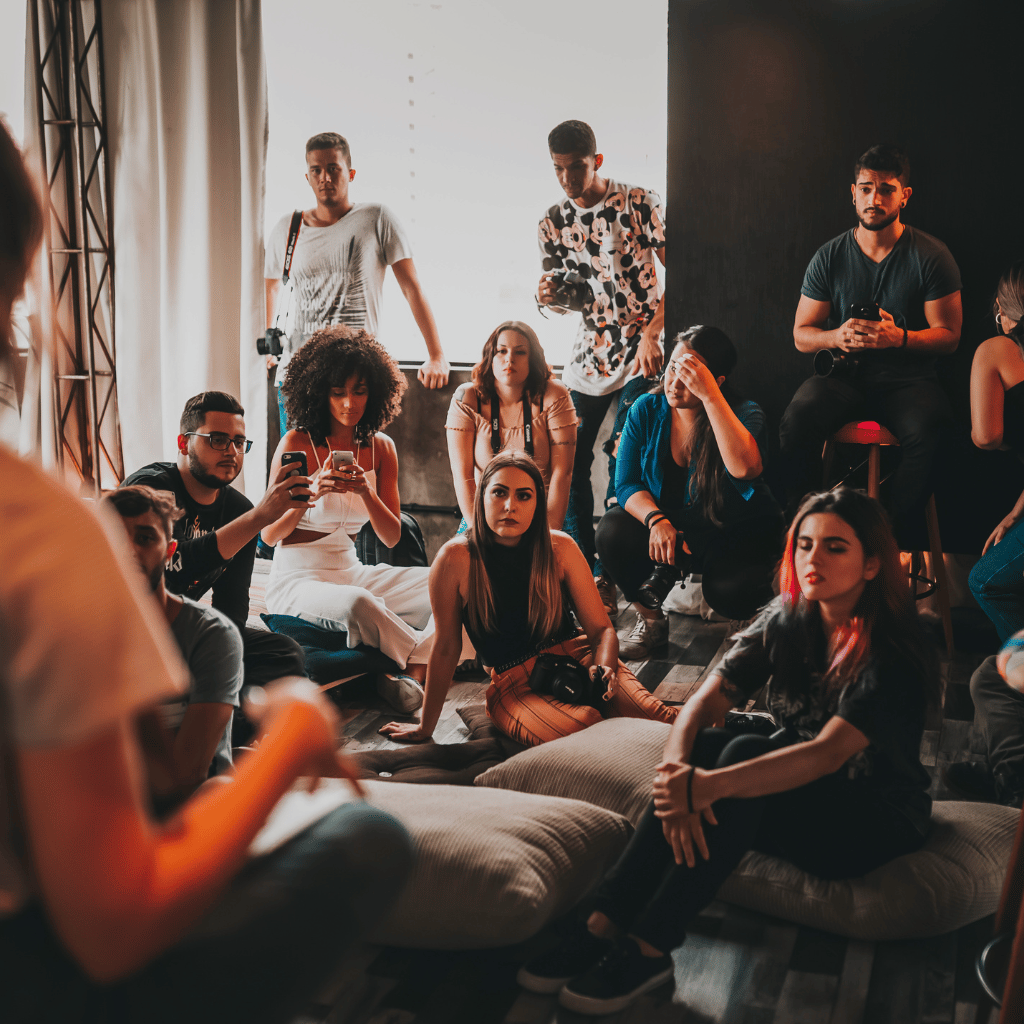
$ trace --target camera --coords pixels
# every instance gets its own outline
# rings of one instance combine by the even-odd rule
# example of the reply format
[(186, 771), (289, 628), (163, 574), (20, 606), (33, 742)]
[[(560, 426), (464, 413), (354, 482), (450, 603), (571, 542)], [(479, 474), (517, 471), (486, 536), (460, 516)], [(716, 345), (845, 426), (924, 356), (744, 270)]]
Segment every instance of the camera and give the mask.
[(637, 601), (644, 607), (650, 609), (659, 609), (671, 590), (681, 577), (679, 567), (663, 563), (656, 563), (655, 567), (646, 580), (639, 585)]
[[(860, 356), (840, 349), (821, 349), (814, 354), (813, 366), (814, 374), (821, 377), (836, 376), (851, 376), (860, 364)], [(854, 303), (850, 305), (846, 319), (857, 319), (878, 322), (882, 319), (878, 303)]]
[(537, 657), (528, 682), (529, 688), (535, 693), (548, 696), (567, 704), (591, 706), (604, 713), (605, 706), (602, 699), (607, 689), (604, 670), (600, 668), (595, 679), (591, 677), (589, 671), (571, 657), (544, 652)]
[(568, 309), (579, 312), (592, 303), (594, 298), (592, 289), (585, 278), (576, 269), (562, 269), (551, 272), (551, 280), (556, 286), (553, 304)]
[(261, 355), (267, 355), (280, 356), (283, 351), (282, 339), (284, 336), (284, 331), (275, 327), (271, 327), (266, 330), (265, 334), (256, 340), (257, 352)]

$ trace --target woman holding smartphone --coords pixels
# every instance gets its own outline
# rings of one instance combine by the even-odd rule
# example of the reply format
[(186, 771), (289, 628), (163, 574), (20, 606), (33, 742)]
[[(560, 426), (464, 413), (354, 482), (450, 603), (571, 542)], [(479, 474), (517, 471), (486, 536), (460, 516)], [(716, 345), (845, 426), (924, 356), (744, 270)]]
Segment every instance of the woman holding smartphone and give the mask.
[(267, 611), (298, 616), (322, 628), (347, 631), (349, 648), (364, 643), (380, 650), (409, 672), (380, 678), (381, 694), (398, 709), (409, 713), (420, 704), (433, 631), (427, 580), (428, 567), (365, 566), (358, 561), (353, 538), (368, 521), (383, 544), (394, 548), (401, 536), (397, 456), (394, 442), (380, 431), (397, 416), (406, 382), (394, 359), (362, 330), (335, 325), (316, 332), (292, 359), (284, 386), (289, 422), (299, 425), (284, 435), (274, 456), (272, 473), (281, 465), (285, 453), (303, 455), (314, 483), (309, 505), (290, 510), (261, 532), (264, 542), (277, 547), (266, 591)]

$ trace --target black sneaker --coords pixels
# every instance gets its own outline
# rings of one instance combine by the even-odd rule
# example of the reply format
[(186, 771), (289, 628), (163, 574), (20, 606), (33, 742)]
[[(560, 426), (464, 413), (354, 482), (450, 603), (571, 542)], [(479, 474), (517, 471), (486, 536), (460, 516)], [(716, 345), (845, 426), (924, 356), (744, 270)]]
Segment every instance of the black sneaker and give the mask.
[(562, 1006), (575, 1012), (587, 1015), (597, 1015), (617, 1013), (629, 1005), (641, 995), (671, 981), (674, 975), (674, 965), (671, 957), (667, 955), (652, 958), (644, 955), (635, 941), (628, 938), (621, 938), (597, 964), (584, 974), (568, 982), (561, 991), (559, 1001)]
[(549, 952), (535, 957), (526, 963), (519, 971), (516, 979), (519, 985), (531, 992), (548, 995), (559, 992), (566, 983), (594, 966), (613, 946), (613, 940), (595, 937), (587, 929), (581, 921), (579, 928), (557, 947)]
[(965, 799), (993, 803), (998, 802), (994, 777), (986, 764), (978, 762), (961, 761), (948, 764), (943, 767), (940, 773), (942, 781), (948, 790), (957, 796)]

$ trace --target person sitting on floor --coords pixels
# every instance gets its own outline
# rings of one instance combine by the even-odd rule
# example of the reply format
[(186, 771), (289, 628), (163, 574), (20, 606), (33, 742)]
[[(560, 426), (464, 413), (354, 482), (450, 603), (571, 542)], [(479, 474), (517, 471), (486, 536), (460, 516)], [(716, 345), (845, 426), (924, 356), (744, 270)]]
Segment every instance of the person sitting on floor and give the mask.
[(458, 532), (463, 533), (471, 520), (476, 489), (484, 467), (499, 451), (512, 448), (526, 452), (537, 464), (545, 484), (549, 527), (561, 530), (566, 511), (576, 443), (576, 414), (566, 386), (554, 381), (535, 330), (520, 321), (507, 321), (497, 326), (485, 343), (480, 361), (473, 368), (472, 381), (459, 387), (453, 396), (446, 425), (449, 452), (456, 492), (463, 519)]
[(132, 553), (164, 615), (190, 673), (190, 686), (185, 698), (163, 706), (163, 727), (147, 746), (150, 787), (157, 807), (175, 804), (190, 795), (208, 776), (221, 774), (232, 767), (231, 725), (234, 708), (238, 707), (242, 683), (243, 644), (236, 626), (222, 612), (166, 590), (165, 567), (174, 554), (173, 523), (184, 514), (175, 505), (173, 496), (138, 484), (116, 490), (103, 499), (122, 517)]
[[(430, 571), (430, 595), (436, 623), (434, 646), (427, 669), (426, 696), (418, 723), (389, 723), (380, 731), (396, 741), (421, 742), (431, 738), (459, 660), (464, 625), (483, 663), (490, 668), (491, 682), (485, 697), (488, 715), (500, 729), (519, 743), (532, 746), (586, 728), (608, 715), (673, 721), (678, 711), (657, 700), (618, 659), (618, 642), (584, 556), (569, 536), (548, 526), (543, 479), (536, 464), (523, 453), (505, 450), (488, 462), (477, 488), (471, 527), (442, 547)], [(564, 702), (531, 690), (531, 675), (541, 653), (564, 655), (584, 667), (604, 692), (594, 706)], [(573, 611), (583, 628), (582, 634), (571, 616)]]
[(311, 471), (313, 500), (289, 511), (261, 531), (265, 543), (277, 546), (266, 590), (268, 612), (298, 616), (322, 628), (347, 632), (349, 648), (363, 643), (376, 647), (409, 673), (380, 676), (377, 682), (382, 696), (398, 710), (409, 713), (422, 704), (422, 683), (433, 637), (427, 566), (368, 566), (358, 560), (353, 538), (368, 521), (384, 546), (395, 547), (401, 536), (397, 454), (393, 440), (381, 432), (398, 414), (406, 381), (396, 362), (381, 345), (360, 329), (334, 325), (315, 332), (292, 358), (284, 388), (289, 421), (298, 425), (283, 436), (273, 459), (273, 473), (280, 473), (284, 453), (301, 453)]
[(610, 508), (598, 525), (596, 544), (603, 567), (638, 613), (635, 627), (620, 634), (620, 655), (627, 660), (644, 659), (667, 643), (668, 623), (660, 605), (682, 573), (702, 573), (703, 596), (713, 610), (730, 619), (746, 619), (773, 596), (772, 577), (782, 546), (782, 512), (761, 477), (764, 413), (754, 402), (737, 400), (725, 383), (738, 358), (731, 340), (717, 327), (695, 326), (677, 336), (670, 351), (663, 384), (633, 402), (619, 444), (616, 466), (617, 507)]
[[(679, 713), (655, 776), (652, 802), (622, 856), (600, 887), (594, 912), (571, 942), (523, 966), (519, 982), (535, 992), (560, 992), (561, 1005), (585, 1014), (614, 1013), (673, 976), (672, 950), (683, 943), (688, 928), (750, 848), (780, 857), (823, 879), (856, 878), (922, 845), (930, 828), (929, 775), (918, 760), (927, 704), (939, 693), (938, 667), (918, 619), (887, 516), (879, 503), (859, 491), (843, 488), (806, 498), (792, 522), (782, 563), (780, 596), (767, 605)], [(767, 706), (780, 730), (771, 737), (716, 726), (730, 709), (742, 705), (767, 683)]]
[(263, 685), (280, 676), (305, 675), (303, 649), (290, 638), (247, 625), (251, 581), (258, 531), (297, 503), (289, 491), (296, 481), (287, 482), (282, 472), (273, 473), (265, 495), (255, 507), (243, 494), (230, 485), (240, 473), (252, 442), (245, 438), (244, 409), (231, 394), (209, 390), (187, 400), (180, 421), (177, 463), (154, 462), (129, 475), (122, 486), (144, 485), (159, 491), (169, 491), (185, 515), (175, 523), (176, 552), (164, 576), (168, 591), (198, 601), (212, 588), (212, 606), (233, 621), (243, 640), (245, 685)]
[[(289, 678), (264, 691), (259, 714), (262, 743), (237, 764), (235, 782), (187, 800), (170, 826), (153, 821), (142, 797), (136, 718), (187, 687), (186, 670), (126, 548), (123, 528), (104, 519), (60, 482), (0, 443), (0, 644), (0, 962), (0, 991), (4, 1024), (84, 1024), (94, 1021), (288, 1024), (316, 997), (345, 954), (393, 904), (413, 866), (412, 844), (406, 830), (393, 818), (357, 800), (339, 807), (273, 852), (250, 861), (249, 847), (276, 803), (298, 778), (349, 773), (337, 754), (338, 715), (309, 679)], [(19, 295), (42, 234), (42, 214), (30, 177), (7, 130), (0, 123), (0, 363), (10, 362), (10, 306)]]

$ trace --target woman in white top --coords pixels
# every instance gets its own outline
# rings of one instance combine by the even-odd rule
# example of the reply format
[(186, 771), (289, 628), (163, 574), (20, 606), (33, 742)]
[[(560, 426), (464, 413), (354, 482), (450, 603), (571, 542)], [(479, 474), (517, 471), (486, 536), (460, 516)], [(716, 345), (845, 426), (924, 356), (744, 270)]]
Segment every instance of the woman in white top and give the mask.
[(511, 448), (527, 453), (539, 468), (545, 485), (549, 528), (561, 531), (566, 512), (576, 444), (577, 418), (567, 389), (553, 378), (537, 335), (526, 323), (508, 320), (497, 327), (485, 342), (480, 360), (473, 369), (471, 382), (461, 386), (453, 396), (446, 425), (450, 458), (457, 497), (464, 518), (458, 532), (463, 533), (472, 519), (475, 492), (484, 469), (497, 452)]
[[(383, 544), (394, 548), (401, 536), (397, 457), (394, 441), (379, 431), (396, 417), (407, 382), (392, 356), (362, 330), (335, 325), (316, 332), (292, 359), (284, 386), (289, 422), (296, 425), (284, 435), (274, 456), (272, 474), (280, 467), (284, 452), (304, 452), (313, 486), (310, 504), (291, 510), (262, 531), (263, 542), (277, 547), (266, 592), (267, 611), (298, 616), (323, 628), (347, 631), (349, 648), (363, 643), (376, 648), (408, 670), (408, 675), (382, 679), (384, 696), (403, 710), (414, 710), (421, 701), (421, 689), (413, 680), (423, 682), (433, 636), (426, 567), (365, 566), (358, 560), (353, 538), (368, 521)], [(335, 470), (331, 452), (341, 452), (348, 463)]]

